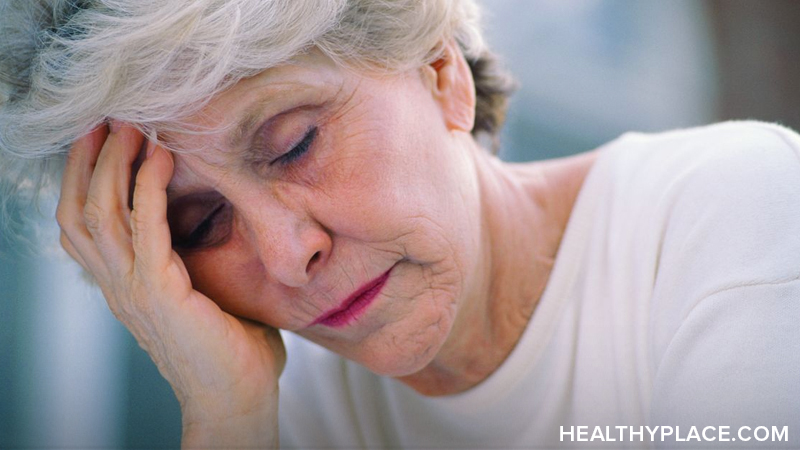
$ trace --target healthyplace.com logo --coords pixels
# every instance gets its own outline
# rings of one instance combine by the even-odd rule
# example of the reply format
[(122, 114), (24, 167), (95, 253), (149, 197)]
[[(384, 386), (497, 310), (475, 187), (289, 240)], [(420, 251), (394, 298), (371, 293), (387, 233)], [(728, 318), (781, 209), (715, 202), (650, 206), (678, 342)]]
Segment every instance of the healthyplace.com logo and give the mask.
[(603, 427), (577, 426), (564, 427), (560, 426), (560, 442), (662, 442), (666, 440), (680, 442), (709, 442), (756, 441), (760, 442), (769, 441), (775, 442), (782, 441), (788, 442), (789, 431), (788, 426), (778, 427), (757, 426), (753, 427), (744, 426), (732, 431), (730, 426), (708, 426), (699, 428), (692, 425), (687, 431), (677, 426), (637, 426), (607, 426)]

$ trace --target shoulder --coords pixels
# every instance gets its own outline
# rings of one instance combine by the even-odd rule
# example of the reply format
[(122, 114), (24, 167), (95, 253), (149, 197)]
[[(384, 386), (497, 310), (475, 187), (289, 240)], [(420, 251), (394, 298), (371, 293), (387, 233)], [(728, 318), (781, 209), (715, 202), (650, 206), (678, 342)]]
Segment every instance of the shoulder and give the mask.
[(800, 302), (800, 136), (781, 126), (756, 122), (732, 122), (653, 135), (628, 134), (606, 147), (606, 173), (620, 211), (638, 232), (637, 236), (647, 236), (652, 250), (652, 295), (650, 299), (648, 331), (650, 366), (653, 376), (652, 423), (674, 423), (688, 426), (716, 423), (747, 425), (768, 419), (776, 424), (795, 423), (800, 417), (788, 415), (795, 407), (789, 400), (780, 400), (787, 394), (796, 399), (796, 376), (800, 361), (793, 345), (800, 339), (800, 329), (795, 324)]
[(639, 157), (638, 173), (630, 175), (631, 187), (650, 185), (658, 188), (648, 194), (651, 222), (640, 225), (652, 228), (658, 244), (650, 311), (650, 353), (654, 376), (653, 413), (658, 421), (685, 417), (684, 423), (700, 424), (716, 418), (732, 425), (746, 419), (759, 420), (767, 418), (784, 421), (789, 418), (761, 414), (771, 401), (777, 414), (784, 414), (793, 407), (774, 398), (781, 392), (798, 392), (792, 383), (800, 362), (792, 345), (800, 336), (793, 319), (800, 308), (800, 136), (781, 126), (752, 122), (736, 122), (651, 136), (630, 136), (620, 153), (646, 153)]
[[(724, 228), (732, 233), (752, 233), (761, 228), (781, 223), (764, 219), (773, 216), (796, 216), (798, 208), (789, 207), (800, 200), (800, 136), (788, 129), (777, 125), (751, 121), (747, 122), (728, 122), (714, 125), (655, 134), (628, 133), (602, 147), (586, 183), (604, 214), (606, 219), (615, 223), (615, 228), (637, 236), (637, 242), (650, 237), (658, 245), (670, 244), (681, 245), (680, 238), (691, 237), (690, 231), (703, 224), (707, 231), (714, 227)], [(767, 214), (760, 217), (752, 217), (757, 214)]]
[(596, 164), (603, 188), (601, 220), (610, 221), (609, 251), (617, 256), (627, 251), (626, 267), (646, 279), (649, 286), (649, 350), (652, 373), (657, 372), (679, 341), (694, 346), (698, 338), (715, 327), (738, 329), (741, 336), (764, 333), (762, 318), (777, 317), (795, 307), (800, 295), (796, 281), (800, 273), (800, 135), (782, 126), (757, 122), (728, 122), (710, 126), (653, 134), (630, 133), (604, 147)]
[[(637, 235), (650, 237), (654, 243), (659, 277), (665, 282), (683, 284), (696, 281), (710, 292), (733, 286), (737, 280), (745, 284), (772, 280), (796, 274), (800, 261), (800, 137), (788, 128), (758, 122), (728, 122), (710, 126), (651, 135), (629, 133), (606, 147), (597, 163), (611, 191), (605, 198), (615, 218), (630, 222), (627, 228)], [(706, 278), (719, 274), (718, 285), (697, 278), (698, 272)], [(679, 279), (670, 276), (672, 268), (690, 277)]]
[(800, 174), (800, 137), (794, 131), (778, 125), (752, 121), (726, 122), (713, 125), (654, 134), (627, 133), (603, 147), (608, 172), (623, 183), (634, 183), (654, 185), (660, 184), (661, 189), (675, 187), (687, 189), (699, 188), (710, 190), (716, 187), (722, 189), (765, 175), (796, 179)]
[[(638, 138), (649, 146), (649, 162), (636, 177), (658, 183), (659, 193), (649, 197), (659, 223), (646, 224), (657, 227), (659, 234), (659, 273), (655, 283), (670, 291), (675, 286), (685, 286), (694, 289), (695, 295), (705, 296), (735, 286), (777, 281), (796, 277), (800, 270), (800, 196), (800, 137), (787, 128), (755, 122), (734, 122), (668, 134), (650, 139)], [(684, 291), (676, 294), (688, 297), (689, 292)]]
[[(653, 134), (630, 133), (603, 147), (586, 183), (595, 211), (592, 226), (601, 230), (616, 260), (623, 260), (626, 267), (636, 266), (636, 272), (655, 290), (655, 299), (668, 298), (668, 308), (684, 310), (699, 298), (736, 285), (773, 281), (795, 276), (800, 268), (800, 136), (787, 128), (758, 122), (728, 122), (711, 126)], [(654, 308), (665, 306), (656, 302)]]

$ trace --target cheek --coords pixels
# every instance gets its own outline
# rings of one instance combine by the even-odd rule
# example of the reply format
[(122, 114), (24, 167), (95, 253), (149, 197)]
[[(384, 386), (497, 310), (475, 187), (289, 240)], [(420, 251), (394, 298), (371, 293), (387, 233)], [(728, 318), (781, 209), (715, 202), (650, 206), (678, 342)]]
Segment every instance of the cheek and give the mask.
[(326, 138), (324, 154), (315, 162), (312, 174), (307, 176), (316, 182), (309, 185), (313, 207), (318, 220), (335, 233), (374, 242), (386, 242), (402, 235), (409, 235), (422, 228), (432, 228), (432, 232), (443, 236), (452, 233), (447, 228), (463, 223), (469, 212), (475, 210), (474, 202), (467, 206), (471, 182), (462, 158), (449, 153), (446, 131), (435, 125), (425, 125), (418, 117), (408, 118), (406, 111), (388, 106), (371, 108), (381, 112), (364, 121), (330, 127), (338, 131)]
[(338, 127), (342, 131), (334, 136), (329, 143), (336, 151), (322, 159), (319, 190), (313, 195), (315, 212), (318, 220), (335, 234), (376, 249), (398, 254), (416, 264), (429, 267), (429, 285), (451, 283), (462, 285), (477, 257), (480, 232), (479, 196), (476, 177), (467, 150), (454, 145), (449, 133), (428, 107), (414, 112), (407, 109), (409, 101), (373, 107), (378, 112), (371, 120)]
[(237, 232), (226, 244), (218, 248), (210, 249), (182, 257), (189, 274), (194, 288), (217, 303), (225, 311), (235, 315), (273, 324), (275, 318), (274, 313), (265, 309), (271, 302), (261, 296), (268, 292), (265, 288), (266, 278), (263, 266), (251, 246), (247, 245)]
[(349, 161), (353, 166), (343, 171), (347, 176), (337, 180), (337, 184), (327, 190), (334, 198), (320, 204), (321, 221), (337, 235), (344, 236), (371, 247), (403, 255), (404, 259), (423, 266), (433, 265), (431, 279), (441, 279), (452, 271), (465, 278), (470, 270), (470, 261), (477, 259), (480, 231), (479, 199), (477, 185), (467, 163), (460, 157), (447, 153), (455, 151), (435, 142), (407, 142), (418, 146), (399, 145), (396, 141), (374, 139), (372, 150), (363, 149), (364, 157)]

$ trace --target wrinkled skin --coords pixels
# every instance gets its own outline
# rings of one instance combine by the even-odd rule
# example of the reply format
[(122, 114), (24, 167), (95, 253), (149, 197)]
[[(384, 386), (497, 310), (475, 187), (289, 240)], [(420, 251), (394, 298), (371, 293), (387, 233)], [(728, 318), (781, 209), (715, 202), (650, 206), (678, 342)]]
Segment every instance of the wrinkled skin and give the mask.
[[(97, 279), (111, 309), (151, 356), (182, 402), (184, 445), (277, 446), (277, 381), (286, 358), (276, 327), (292, 331), (381, 374), (397, 377), (425, 395), (438, 395), (462, 391), (482, 381), (505, 359), (524, 329), (544, 287), (575, 195), (591, 160), (509, 169), (477, 146), (471, 136), (475, 100), (471, 74), (457, 47), (451, 43), (440, 61), (406, 72), (388, 75), (353, 73), (315, 52), (241, 82), (215, 98), (189, 122), (221, 131), (209, 135), (161, 135), (162, 140), (190, 152), (173, 153), (145, 140), (134, 127), (113, 121), (78, 140), (70, 151), (58, 211), (64, 249)], [(362, 286), (388, 272), (388, 278), (369, 308), (345, 326), (331, 326), (318, 320)], [(127, 207), (134, 161), (144, 144), (148, 155), (135, 175), (132, 208)]]
[[(64, 248), (95, 277), (115, 315), (128, 327), (175, 390), (184, 410), (184, 442), (205, 433), (210, 422), (241, 421), (250, 415), (274, 421), (278, 378), (285, 356), (274, 326), (295, 331), (381, 373), (403, 375), (420, 370), (443, 344), (453, 323), (469, 260), (474, 259), (477, 193), (468, 158), (454, 150), (452, 127), (443, 114), (430, 70), (367, 78), (342, 70), (314, 52), (289, 65), (243, 81), (213, 101), (202, 115), (202, 125), (225, 126), (229, 118), (257, 111), (256, 131), (234, 146), (223, 132), (199, 143), (196, 136), (167, 136), (168, 140), (181, 148), (203, 148), (192, 154), (172, 154), (147, 142), (147, 157), (136, 175), (132, 209), (127, 208), (133, 163), (145, 138), (134, 128), (114, 121), (77, 141), (69, 155), (58, 211)], [(375, 303), (360, 320), (342, 329), (312, 323), (324, 312), (338, 306), (354, 290), (391, 269), (390, 276)], [(314, 141), (302, 156), (288, 164), (274, 163), (314, 127)], [(205, 221), (212, 223), (202, 242), (187, 244), (184, 238)], [(459, 124), (466, 132), (471, 124)]]
[[(223, 138), (211, 144), (223, 150), (178, 158), (171, 187), (183, 193), (211, 190), (234, 210), (231, 227), (220, 225), (220, 245), (181, 253), (196, 288), (215, 300), (226, 311), (302, 335), (381, 374), (399, 376), (419, 371), (438, 352), (452, 325), (459, 300), (470, 287), (464, 284), (475, 268), (479, 222), (478, 193), (470, 154), (454, 143), (463, 137), (449, 131), (439, 104), (419, 71), (378, 78), (357, 76), (314, 54), (296, 63), (242, 83), (216, 101), (213, 110), (226, 112), (222, 118), (238, 117), (260, 98), (275, 98), (265, 114), (283, 113), (260, 130), (254, 145), (261, 156), (241, 156), (248, 150), (229, 148)], [(392, 268), (390, 276), (379, 297), (357, 323), (341, 329), (312, 323), (326, 311), (336, 307), (355, 290)], [(173, 221), (173, 229), (197, 225), (186, 217), (202, 217), (218, 204), (194, 205), (177, 195), (172, 204), (185, 212)], [(312, 126), (318, 130), (308, 151), (292, 163), (269, 163), (288, 151)], [(184, 146), (196, 148), (204, 142), (185, 136), (173, 136)], [(186, 213), (193, 208), (203, 212)]]

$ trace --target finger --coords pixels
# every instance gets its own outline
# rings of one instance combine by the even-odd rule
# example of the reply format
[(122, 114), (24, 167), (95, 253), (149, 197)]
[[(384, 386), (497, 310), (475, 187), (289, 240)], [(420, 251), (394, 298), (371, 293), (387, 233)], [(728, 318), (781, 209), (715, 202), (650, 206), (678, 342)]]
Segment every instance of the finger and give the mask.
[(174, 168), (174, 161), (170, 152), (150, 141), (147, 150), (148, 155), (142, 164), (136, 177), (131, 218), (132, 241), (137, 264), (160, 271), (165, 269), (172, 263), (172, 254), (171, 237), (167, 219), (167, 198), (166, 189), (172, 177)]
[(60, 235), (60, 243), (65, 252), (82, 267), (89, 272), (90, 270), (89, 266), (86, 263), (84, 259), (76, 249), (72, 243), (69, 239), (66, 233), (62, 231)]
[(87, 228), (96, 242), (99, 251), (111, 272), (120, 275), (129, 274), (133, 261), (133, 254), (130, 245), (129, 216), (128, 200), (132, 166), (144, 141), (144, 136), (130, 125), (111, 126), (111, 131), (98, 157), (94, 172), (91, 179), (84, 209), (84, 217)]
[(79, 139), (73, 144), (67, 156), (66, 163), (62, 177), (60, 196), (56, 213), (56, 218), (62, 230), (62, 244), (71, 256), (87, 270), (93, 272), (100, 277), (105, 276), (105, 265), (85, 224), (83, 212), (90, 181), (98, 156), (108, 134), (107, 126), (103, 124)]
[(106, 289), (107, 285), (104, 280), (108, 280), (108, 276), (106, 268), (104, 264), (101, 265), (99, 269), (94, 267), (86, 262), (70, 240), (66, 233), (62, 232), (61, 235), (60, 242), (66, 253), (82, 267), (81, 276), (87, 283), (100, 287), (104, 294), (109, 291)]

